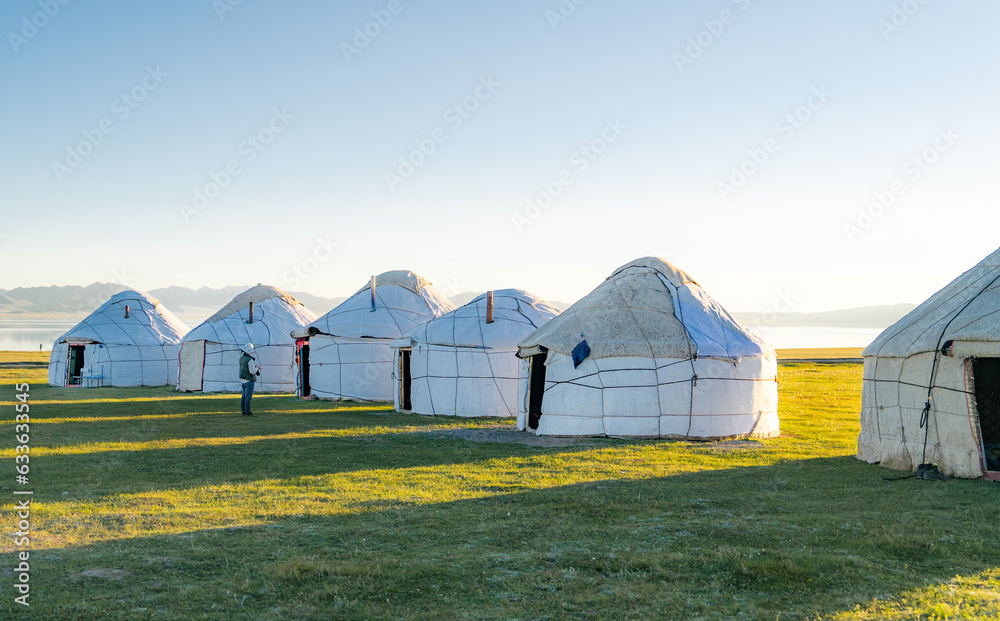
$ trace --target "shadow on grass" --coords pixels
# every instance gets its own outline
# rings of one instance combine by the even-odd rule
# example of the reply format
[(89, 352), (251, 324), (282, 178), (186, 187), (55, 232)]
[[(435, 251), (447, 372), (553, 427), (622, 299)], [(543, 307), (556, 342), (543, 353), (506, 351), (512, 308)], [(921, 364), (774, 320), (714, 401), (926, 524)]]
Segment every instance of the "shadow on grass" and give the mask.
[[(201, 395), (168, 398), (156, 403), (127, 401), (64, 404), (41, 400), (33, 404), (31, 481), (40, 497), (59, 498), (62, 492), (69, 492), (68, 500), (92, 500), (120, 494), (334, 474), (363, 470), (384, 470), (479, 463), (491, 459), (549, 454), (559, 451), (513, 443), (487, 444), (463, 440), (450, 434), (482, 427), (513, 430), (512, 421), (421, 416), (373, 410), (370, 403), (304, 401), (287, 396), (265, 396), (257, 402), (258, 417), (249, 418), (227, 413), (197, 411), (197, 407), (217, 407), (219, 402), (232, 403), (233, 396)], [(632, 442), (609, 439), (580, 440), (585, 449), (626, 445)], [(13, 480), (0, 480), (0, 492), (10, 493)], [(46, 423), (47, 418), (66, 422)]]
[[(33, 612), (55, 618), (230, 618), (456, 618), (737, 618), (823, 618), (877, 598), (898, 598), (902, 593), (996, 567), (1000, 552), (994, 526), (997, 488), (978, 481), (886, 481), (887, 471), (842, 456), (639, 480), (608, 480), (435, 504), (362, 504), (350, 515), (288, 517), (260, 524), (33, 552)], [(81, 575), (93, 569), (122, 570), (115, 578)], [(2, 562), (12, 568), (14, 556), (5, 554)]]
[(465, 464), (470, 465), (500, 457), (521, 457), (540, 453), (532, 448), (516, 445), (487, 446), (444, 436), (429, 438), (422, 434), (392, 434), (363, 435), (355, 437), (263, 438), (244, 444), (228, 444), (167, 449), (101, 452), (65, 455), (47, 455), (33, 462), (32, 477), (37, 495), (58, 498), (60, 491), (70, 491), (72, 500), (94, 500), (103, 496), (159, 490), (196, 488), (209, 485), (249, 483), (263, 479), (294, 479), (300, 477), (336, 474), (364, 470), (382, 470)]

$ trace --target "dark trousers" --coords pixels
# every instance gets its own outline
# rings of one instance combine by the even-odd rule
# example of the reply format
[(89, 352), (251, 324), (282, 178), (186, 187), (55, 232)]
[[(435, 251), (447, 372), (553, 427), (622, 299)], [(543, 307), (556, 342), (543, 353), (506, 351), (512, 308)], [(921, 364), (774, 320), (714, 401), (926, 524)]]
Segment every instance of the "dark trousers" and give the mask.
[(242, 382), (242, 394), (240, 404), (242, 413), (246, 414), (251, 412), (250, 406), (255, 384), (255, 382), (253, 381)]

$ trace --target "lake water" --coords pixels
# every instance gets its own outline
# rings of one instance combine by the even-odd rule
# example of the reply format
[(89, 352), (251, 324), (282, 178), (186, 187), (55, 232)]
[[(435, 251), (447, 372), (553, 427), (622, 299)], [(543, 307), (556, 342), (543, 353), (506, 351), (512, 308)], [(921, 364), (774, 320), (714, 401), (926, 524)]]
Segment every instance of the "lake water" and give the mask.
[[(806, 327), (752, 327), (752, 331), (776, 348), (817, 348), (840, 347), (865, 347), (883, 330), (876, 329), (822, 328)], [(10, 319), (0, 318), (0, 351), (38, 351), (40, 343), (43, 350), (50, 351), (54, 340), (76, 325), (77, 321), (65, 320)], [(195, 327), (201, 318), (190, 318), (195, 321), (187, 325)]]
[(0, 319), (0, 351), (39, 351), (39, 345), (43, 351), (51, 351), (53, 343), (56, 339), (79, 322), (71, 320), (17, 319)]
[(775, 348), (783, 349), (788, 348), (824, 348), (847, 347), (866, 347), (885, 329), (879, 328), (829, 328), (807, 327), (752, 327), (748, 328)]

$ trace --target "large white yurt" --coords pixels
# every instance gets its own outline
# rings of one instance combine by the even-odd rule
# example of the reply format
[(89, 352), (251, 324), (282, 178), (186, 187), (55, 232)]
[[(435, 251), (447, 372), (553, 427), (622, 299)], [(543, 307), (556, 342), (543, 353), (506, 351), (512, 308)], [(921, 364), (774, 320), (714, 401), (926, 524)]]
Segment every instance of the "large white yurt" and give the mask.
[(1000, 294), (1000, 250), (996, 251), (928, 299), (877, 337), (863, 352), (864, 362), (861, 421), (857, 458), (895, 469), (916, 471), (921, 464), (936, 464), (938, 471), (955, 477), (1000, 479)]
[(236, 296), (233, 300), (184, 337), (180, 355), (179, 391), (241, 392), (238, 363), (242, 345), (253, 343), (262, 372), (254, 387), (257, 392), (294, 392), (296, 385), (295, 364), (295, 341), (289, 335), (292, 330), (300, 329), (318, 317), (293, 297), (277, 288), (259, 284)]
[(355, 294), (307, 327), (293, 332), (299, 352), (299, 392), (301, 396), (328, 399), (374, 401), (393, 401), (392, 369), (393, 353), (389, 343), (414, 327), (455, 309), (454, 305), (427, 280), (409, 271), (397, 270), (376, 275)]
[(559, 310), (534, 294), (518, 289), (503, 289), (482, 294), (459, 308), (410, 330), (403, 338), (394, 341), (394, 405), (397, 410), (429, 415), (513, 417), (517, 415), (518, 384), (522, 365), (528, 364), (516, 357), (517, 343), (558, 314)]
[(530, 362), (521, 380), (518, 426), (541, 435), (596, 435), (693, 439), (767, 438), (779, 435), (775, 351), (743, 327), (687, 274), (656, 257), (645, 257), (622, 266), (593, 291), (519, 343), (518, 356)]
[(82, 321), (55, 341), (49, 363), (49, 384), (55, 386), (98, 386), (131, 387), (173, 385), (177, 379), (180, 342), (188, 328), (157, 300), (143, 292), (128, 290), (116, 294)]

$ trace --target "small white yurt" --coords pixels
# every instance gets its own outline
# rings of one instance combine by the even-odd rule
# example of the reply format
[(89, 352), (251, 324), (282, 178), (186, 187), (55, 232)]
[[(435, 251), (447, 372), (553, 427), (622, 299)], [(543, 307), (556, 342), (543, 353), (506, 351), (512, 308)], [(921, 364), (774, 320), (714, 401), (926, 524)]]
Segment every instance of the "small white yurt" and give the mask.
[(454, 305), (428, 281), (410, 271), (396, 270), (373, 276), (367, 285), (328, 313), (305, 328), (293, 331), (299, 352), (299, 392), (301, 396), (327, 399), (373, 401), (393, 401), (392, 363), (393, 355), (390, 343), (414, 327), (454, 309)]
[(238, 363), (242, 345), (253, 343), (262, 372), (254, 387), (257, 392), (294, 392), (296, 386), (295, 359), (295, 340), (289, 336), (290, 332), (303, 327), (316, 319), (316, 315), (290, 295), (274, 287), (259, 284), (238, 295), (229, 303), (184, 337), (180, 355), (179, 391), (241, 392)]
[(921, 464), (935, 464), (940, 472), (955, 477), (1000, 479), (1000, 286), (1000, 249), (929, 298), (877, 337), (863, 352), (864, 359), (861, 422), (857, 457), (862, 460), (895, 469), (916, 471)]
[(541, 435), (595, 435), (697, 439), (765, 438), (780, 435), (777, 408), (776, 359), (774, 350), (744, 328), (687, 274), (656, 257), (642, 258), (622, 266), (592, 292), (520, 342), (518, 356), (530, 362), (521, 380), (518, 426)]
[(98, 386), (131, 387), (173, 385), (177, 380), (180, 343), (188, 328), (157, 300), (143, 292), (128, 290), (115, 295), (82, 321), (55, 341), (49, 362), (49, 384), (55, 386)]
[(483, 294), (455, 310), (415, 328), (394, 342), (394, 403), (396, 410), (428, 415), (513, 417), (517, 415), (518, 382), (524, 362), (516, 357), (518, 343), (559, 313), (558, 309), (531, 293), (518, 289), (504, 289)]

